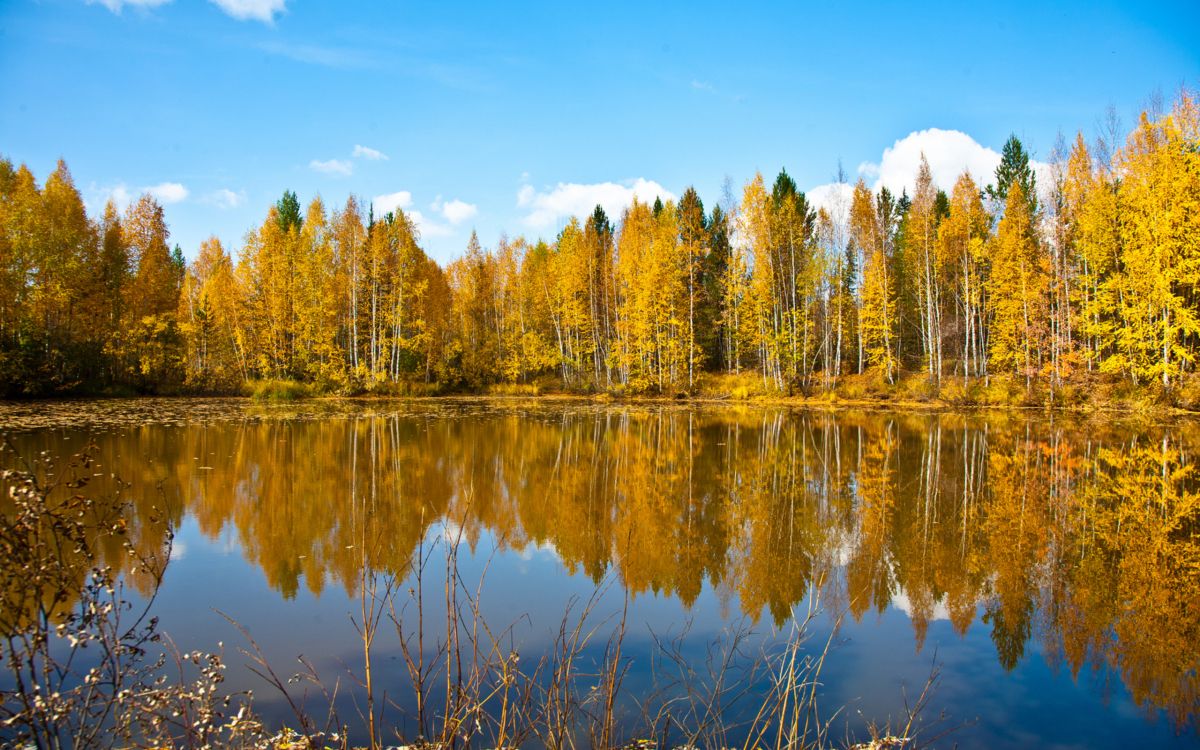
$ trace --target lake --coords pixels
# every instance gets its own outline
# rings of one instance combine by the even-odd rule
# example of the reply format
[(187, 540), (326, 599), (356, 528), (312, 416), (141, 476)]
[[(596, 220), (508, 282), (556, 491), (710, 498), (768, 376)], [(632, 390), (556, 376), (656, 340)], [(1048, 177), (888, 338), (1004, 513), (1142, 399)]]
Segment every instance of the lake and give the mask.
[[(1196, 746), (1200, 698), (1200, 484), (1194, 421), (1107, 423), (1039, 413), (976, 414), (806, 411), (781, 407), (493, 400), (314, 402), (272, 406), (231, 399), (145, 399), (0, 404), (0, 426), (11, 446), (0, 457), (6, 466), (41, 454), (66, 458), (87, 449), (93, 460), (87, 492), (122, 503), (123, 529), (142, 559), (115, 545), (102, 549), (103, 561), (122, 570), (136, 598), (155, 593), (146, 562), (169, 556), (151, 609), (181, 649), (223, 649), (229, 666), (225, 689), (254, 689), (259, 710), (274, 722), (293, 716), (285, 700), (250, 669), (244, 628), (281, 676), (301, 671), (300, 656), (338, 693), (333, 703), (361, 738), (363, 650), (358, 632), (365, 596), (392, 584), (394, 615), (411, 633), (419, 596), (433, 649), (447, 616), (447, 569), (460, 581), (458, 597), (524, 665), (554, 651), (565, 622), (584, 615), (592, 637), (580, 657), (598, 664), (623, 621), (621, 715), (630, 728), (649, 695), (679, 695), (680, 673), (711, 674), (712, 656), (739, 637), (750, 660), (790, 633), (794, 615), (808, 620), (805, 653), (824, 657), (816, 690), (831, 736), (865, 738), (867, 722), (901, 721), (935, 668), (940, 673), (920, 717), (927, 741), (952, 728), (936, 745), (970, 748)], [(385, 725), (415, 737), (418, 724), (404, 652), (388, 611), (371, 648), (376, 709)], [(733, 738), (768, 675), (751, 676), (746, 697), (725, 707)]]

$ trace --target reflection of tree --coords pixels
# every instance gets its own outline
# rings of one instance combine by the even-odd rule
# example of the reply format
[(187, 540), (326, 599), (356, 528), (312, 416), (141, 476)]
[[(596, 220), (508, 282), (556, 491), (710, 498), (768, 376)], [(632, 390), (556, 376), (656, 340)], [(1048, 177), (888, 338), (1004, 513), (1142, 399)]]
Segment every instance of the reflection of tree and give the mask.
[(888, 551), (890, 539), (890, 526), (894, 509), (896, 484), (893, 465), (895, 446), (895, 426), (890, 419), (883, 424), (875, 426), (878, 431), (864, 437), (864, 428), (858, 427), (859, 446), (857, 479), (859, 500), (859, 545), (848, 565), (847, 578), (851, 611), (857, 619), (872, 605), (881, 613), (891, 600), (893, 589)]
[[(706, 410), (632, 407), (477, 411), (469, 416), (432, 407), (389, 415), (352, 414), (314, 420), (266, 420), (173, 427), (144, 427), (96, 436), (99, 450), (91, 493), (120, 499), (127, 535), (146, 559), (161, 553), (164, 533), (188, 512), (207, 536), (234, 535), (243, 553), (285, 597), (305, 586), (317, 594), (332, 581), (353, 592), (363, 560), (380, 570), (403, 571), (419, 542), (446, 521), (475, 546), (486, 536), (502, 547), (551, 549), (567, 569), (597, 579), (615, 567), (630, 592), (672, 595), (690, 606), (705, 585), (737, 593), (744, 612), (781, 621), (817, 585), (825, 601), (843, 602), (856, 619), (906, 597), (918, 650), (934, 617), (945, 616), (964, 635), (981, 609), (1003, 667), (1013, 669), (1035, 636), (1049, 661), (1120, 676), (1140, 703), (1167, 711), (1181, 724), (1195, 721), (1200, 663), (1200, 506), (1188, 441), (1173, 429), (1128, 430), (1122, 439), (1097, 427), (945, 415), (890, 416), (801, 414), (771, 409)], [(22, 436), (22, 451), (69, 452), (72, 444), (49, 432)], [(106, 562), (130, 570), (136, 565), (120, 544), (101, 549)]]
[(1119, 447), (1100, 448), (1091, 466), (1098, 479), (1082, 487), (1081, 504), (1090, 516), (1091, 549), (1086, 553), (1107, 561), (1104, 581), (1076, 583), (1110, 589), (1107, 595), (1082, 600), (1100, 605), (1100, 612), (1082, 619), (1112, 629), (1103, 658), (1108, 666), (1118, 669), (1135, 699), (1144, 704), (1165, 709), (1179, 725), (1192, 720), (1200, 700), (1200, 542), (1200, 495), (1192, 463), (1187, 458), (1184, 444), (1165, 433), (1155, 440), (1137, 436)]
[(994, 578), (984, 620), (992, 626), (992, 636), (1001, 665), (1008, 670), (1013, 669), (1024, 653), (1024, 646), (1031, 633), (1035, 568), (1045, 554), (1047, 527), (1044, 511), (1046, 507), (1046, 457), (1033, 441), (1027, 429), (1025, 434), (1010, 441), (994, 440), (989, 451), (989, 493), (991, 497), (984, 524)]

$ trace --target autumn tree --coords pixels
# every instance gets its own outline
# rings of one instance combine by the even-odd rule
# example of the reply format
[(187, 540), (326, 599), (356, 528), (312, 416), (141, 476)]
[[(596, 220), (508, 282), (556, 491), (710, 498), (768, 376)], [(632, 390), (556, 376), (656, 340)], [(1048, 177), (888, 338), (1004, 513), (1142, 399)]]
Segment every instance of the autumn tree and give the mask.
[(981, 194), (969, 172), (964, 171), (955, 184), (950, 201), (949, 214), (939, 227), (939, 247), (938, 256), (944, 268), (953, 269), (947, 276), (953, 280), (953, 288), (947, 291), (955, 299), (954, 316), (957, 321), (956, 329), (960, 332), (959, 365), (963, 378), (984, 376), (986, 359), (983, 340), (986, 305), (984, 291), (984, 281), (987, 270), (987, 244), (989, 237), (990, 218), (983, 206)]
[(890, 259), (886, 252), (886, 227), (877, 210), (877, 203), (861, 178), (854, 187), (849, 218), (851, 240), (863, 255), (861, 303), (858, 326), (862, 355), (867, 365), (881, 371), (888, 383), (894, 382), (898, 367), (893, 345), (893, 333), (895, 322), (895, 305), (893, 284), (890, 278)]
[(1009, 188), (1005, 210), (992, 246), (990, 276), (987, 283), (987, 301), (990, 318), (989, 348), (990, 368), (993, 372), (1023, 376), (1028, 389), (1037, 369), (1042, 337), (1046, 295), (1048, 290), (1048, 274), (1037, 240), (1028, 201), (1019, 182), (1015, 181)]

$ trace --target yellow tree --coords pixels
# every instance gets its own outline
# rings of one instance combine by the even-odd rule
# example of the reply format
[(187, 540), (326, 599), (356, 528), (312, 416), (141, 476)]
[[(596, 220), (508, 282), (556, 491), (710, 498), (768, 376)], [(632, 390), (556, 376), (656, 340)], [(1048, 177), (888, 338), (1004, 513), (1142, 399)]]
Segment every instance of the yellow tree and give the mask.
[(590, 310), (589, 281), (590, 257), (582, 228), (577, 218), (571, 218), (560, 233), (552, 251), (551, 266), (545, 291), (554, 317), (564, 384), (581, 384), (584, 367), (593, 362), (595, 339), (592, 334), (593, 321)]
[(346, 293), (341, 287), (332, 233), (322, 200), (318, 196), (309, 204), (296, 241), (294, 305), (296, 325), (296, 369), (309, 379), (324, 385), (339, 385), (343, 381), (345, 354), (339, 337), (340, 303)]
[(616, 273), (618, 296), (618, 366), (622, 381), (635, 390), (644, 390), (657, 383), (656, 333), (663, 320), (664, 310), (657, 308), (659, 279), (654, 268), (657, 235), (655, 219), (649, 205), (635, 199), (622, 218), (618, 240)]
[(94, 362), (100, 354), (94, 335), (102, 324), (102, 289), (98, 273), (98, 242), (95, 228), (87, 216), (82, 199), (64, 162), (60, 160), (41, 191), (40, 228), (31, 299), (34, 326), (42, 341), (41, 376), (60, 386), (70, 386), (87, 376), (79, 367), (86, 362)]
[(366, 233), (357, 199), (351, 194), (342, 210), (334, 212), (331, 222), (333, 243), (339, 278), (337, 284), (344, 294), (343, 309), (342, 339), (352, 377), (360, 377), (364, 374), (360, 369), (360, 319), (362, 312), (360, 301), (362, 286), (365, 280), (364, 263)]
[(388, 230), (390, 242), (394, 248), (394, 260), (390, 273), (390, 359), (389, 366), (392, 380), (400, 380), (403, 374), (412, 373), (429, 345), (429, 324), (423, 312), (430, 281), (425, 274), (425, 268), (430, 261), (417, 243), (417, 229), (411, 218), (399, 209), (394, 216), (388, 219)]
[(177, 371), (178, 344), (175, 318), (182, 272), (172, 257), (167, 242), (169, 235), (162, 208), (149, 194), (144, 194), (128, 209), (122, 228), (136, 270), (127, 288), (125, 308), (129, 311), (128, 358), (133, 378), (142, 388), (172, 382)]
[(239, 325), (242, 292), (234, 274), (232, 260), (217, 238), (212, 237), (202, 242), (196, 258), (186, 272), (180, 297), (179, 321), (185, 349), (186, 383), (195, 387), (224, 391), (232, 390), (248, 377), (244, 348), (244, 339)]
[(744, 246), (745, 258), (750, 278), (739, 303), (740, 310), (744, 315), (739, 336), (747, 346), (757, 352), (757, 359), (764, 383), (782, 390), (784, 374), (781, 359), (781, 349), (785, 339), (783, 314), (777, 309), (781, 302), (777, 301), (776, 288), (777, 275), (775, 265), (772, 261), (772, 218), (770, 197), (766, 189), (760, 172), (744, 187), (741, 210), (738, 217), (738, 227)]
[(117, 366), (122, 346), (126, 317), (126, 303), (124, 291), (131, 278), (130, 252), (123, 235), (121, 218), (115, 203), (110, 199), (106, 204), (98, 230), (100, 246), (99, 266), (97, 276), (102, 287), (105, 304), (104, 320), (100, 329), (103, 333), (104, 360), (109, 372), (108, 378), (115, 381), (118, 371)]
[(472, 232), (465, 255), (447, 266), (447, 274), (452, 290), (453, 317), (460, 345), (462, 375), (475, 387), (493, 380), (497, 372), (500, 339), (496, 325), (494, 301), (495, 258), (481, 247), (476, 234)]
[(293, 283), (293, 255), (291, 248), (296, 242), (296, 228), (282, 226), (278, 207), (272, 206), (261, 226), (248, 234), (239, 262), (239, 274), (247, 294), (246, 302), (249, 319), (254, 330), (254, 339), (252, 368), (262, 375), (269, 377), (292, 377), (294, 326)]
[(941, 325), (941, 284), (937, 242), (937, 192), (927, 160), (922, 153), (911, 207), (908, 214), (905, 235), (908, 247), (905, 254), (916, 279), (921, 337), (929, 377), (940, 381), (942, 370)]
[(885, 252), (884, 231), (876, 211), (876, 202), (861, 178), (855, 186), (850, 209), (850, 232), (852, 241), (863, 255), (861, 306), (859, 314), (859, 327), (862, 351), (868, 365), (881, 370), (889, 383), (894, 382), (897, 366), (893, 343), (893, 333), (896, 315), (893, 284), (890, 275), (890, 261)]
[(956, 182), (951, 195), (949, 214), (938, 228), (939, 254), (946, 265), (953, 265), (955, 284), (953, 291), (957, 301), (956, 312), (961, 316), (959, 327), (962, 332), (961, 366), (964, 379), (971, 375), (980, 376), (984, 374), (984, 355), (981, 338), (983, 327), (983, 268), (990, 221), (982, 202), (981, 193), (968, 171), (964, 171)]
[(1068, 158), (1062, 188), (1062, 211), (1066, 225), (1063, 241), (1071, 254), (1079, 276), (1072, 295), (1077, 312), (1078, 332), (1082, 338), (1084, 360), (1089, 370), (1098, 369), (1104, 356), (1104, 350), (1113, 340), (1115, 331), (1114, 324), (1118, 307), (1113, 296), (1113, 289), (1106, 282), (1117, 266), (1120, 250), (1116, 187), (1101, 170), (1095, 168), (1092, 157), (1081, 133), (1077, 137)]
[(1166, 388), (1195, 357), (1188, 339), (1200, 332), (1200, 324), (1193, 301), (1200, 274), (1200, 109), (1192, 96), (1184, 92), (1172, 113), (1153, 121), (1144, 114), (1119, 157), (1122, 178), (1119, 190), (1122, 271), (1112, 279), (1118, 286), (1124, 323), (1118, 334), (1118, 353), (1109, 367), (1114, 370), (1119, 364), (1134, 380), (1157, 380)]
[(702, 363), (698, 347), (697, 317), (704, 304), (703, 294), (704, 290), (701, 275), (706, 264), (710, 236), (702, 201), (694, 188), (690, 187), (684, 192), (678, 207), (678, 221), (681, 250), (687, 281), (688, 309), (687, 313), (688, 384), (689, 388), (694, 385), (696, 374)]
[(987, 304), (991, 319), (988, 343), (991, 370), (1025, 377), (1027, 389), (1036, 370), (1048, 282), (1048, 273), (1035, 236), (1027, 200), (1018, 182), (1014, 181), (1008, 195), (1005, 211), (992, 246), (990, 275), (987, 284)]

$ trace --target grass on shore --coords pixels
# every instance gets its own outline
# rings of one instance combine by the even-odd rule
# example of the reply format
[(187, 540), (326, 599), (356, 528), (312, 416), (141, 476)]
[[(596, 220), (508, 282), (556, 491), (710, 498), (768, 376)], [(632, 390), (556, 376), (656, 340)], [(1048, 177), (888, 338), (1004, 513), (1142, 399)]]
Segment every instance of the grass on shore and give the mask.
[(940, 385), (923, 373), (903, 373), (891, 384), (878, 372), (846, 374), (827, 384), (817, 375), (809, 388), (780, 389), (755, 370), (738, 373), (703, 373), (690, 390), (685, 387), (667, 392), (633, 391), (619, 384), (607, 389), (564, 387), (560, 379), (548, 374), (523, 383), (495, 383), (476, 388), (419, 381), (381, 382), (350, 389), (329, 387), (288, 379), (251, 380), (243, 384), (241, 393), (258, 401), (287, 402), (316, 397), (406, 398), (444, 396), (524, 397), (581, 397), (609, 401), (645, 401), (676, 400), (750, 402), (827, 407), (851, 406), (926, 409), (1000, 409), (1031, 408), (1081, 412), (1115, 412), (1141, 414), (1157, 414), (1200, 411), (1200, 374), (1189, 376), (1169, 390), (1156, 383), (1135, 385), (1126, 379), (1084, 372), (1056, 385), (1040, 378), (1029, 382), (1008, 376), (963, 379), (960, 375), (944, 376)]

